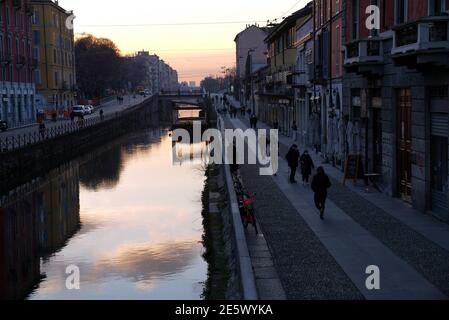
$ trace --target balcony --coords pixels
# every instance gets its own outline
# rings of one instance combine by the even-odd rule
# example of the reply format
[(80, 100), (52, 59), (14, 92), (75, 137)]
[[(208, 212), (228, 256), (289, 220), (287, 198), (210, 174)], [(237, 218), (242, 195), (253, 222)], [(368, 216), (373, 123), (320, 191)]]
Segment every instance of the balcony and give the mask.
[(392, 54), (396, 64), (416, 68), (432, 66), (449, 68), (448, 53), (449, 55), (449, 16), (433, 16), (423, 18), (412, 22), (400, 25), (393, 28), (394, 32)]
[(296, 88), (306, 87), (310, 84), (308, 75), (305, 69), (297, 69), (293, 77), (293, 87)]
[(7, 65), (11, 62), (12, 58), (10, 53), (7, 51), (0, 51), (0, 63), (2, 66), (6, 66)]
[(366, 75), (382, 75), (383, 71), (383, 67), (382, 66), (384, 62), (382, 39), (380, 38), (371, 38), (369, 39), (361, 39), (351, 42), (346, 45), (344, 65), (347, 72), (356, 73)]
[(327, 80), (327, 74), (324, 69), (324, 66), (321, 64), (316, 64), (315, 67), (312, 63), (310, 66), (310, 70), (309, 74), (311, 78), (310, 80), (312, 83), (320, 85), (321, 84), (325, 84)]
[(26, 60), (25, 56), (21, 55), (20, 55), (16, 57), (16, 64), (18, 68), (21, 68), (25, 66), (26, 64)]

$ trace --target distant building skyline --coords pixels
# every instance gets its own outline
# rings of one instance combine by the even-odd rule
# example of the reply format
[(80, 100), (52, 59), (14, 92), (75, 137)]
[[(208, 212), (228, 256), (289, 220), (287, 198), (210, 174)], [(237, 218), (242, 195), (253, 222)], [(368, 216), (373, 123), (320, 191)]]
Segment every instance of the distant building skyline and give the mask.
[[(179, 72), (179, 81), (194, 81), (198, 83), (207, 76), (222, 76), (221, 67), (235, 68), (235, 35), (244, 29), (247, 24), (257, 23), (262, 27), (267, 20), (278, 19), (304, 6), (308, 1), (280, 0), (276, 3), (276, 10), (273, 10), (273, 2), (269, 0), (250, 0), (243, 2), (236, 0), (231, 0), (225, 3), (202, 0), (187, 2), (177, 0), (162, 2), (145, 2), (137, 0), (129, 0), (125, 6), (121, 2), (110, 0), (89, 1), (85, 0), (60, 0), (58, 5), (74, 11), (75, 17), (75, 34), (89, 33), (97, 37), (109, 38), (116, 44), (123, 54), (132, 54), (144, 48), (158, 55), (165, 61), (169, 61), (171, 66)], [(107, 14), (98, 15), (98, 12), (105, 12), (107, 6)]]

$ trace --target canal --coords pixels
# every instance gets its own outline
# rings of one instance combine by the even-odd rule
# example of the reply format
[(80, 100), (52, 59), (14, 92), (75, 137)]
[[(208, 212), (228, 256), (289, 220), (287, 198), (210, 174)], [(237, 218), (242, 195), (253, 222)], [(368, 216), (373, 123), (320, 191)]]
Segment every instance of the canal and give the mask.
[[(0, 298), (19, 299), (200, 299), (207, 276), (207, 265), (202, 256), (204, 249), (202, 242), (201, 193), (204, 187), (204, 171), (200, 161), (173, 161), (172, 142), (168, 131), (157, 128), (145, 130), (125, 136), (66, 164), (2, 196), (0, 212)], [(73, 271), (79, 270), (79, 289), (68, 289), (67, 282)], [(202, 146), (195, 146), (196, 153)]]

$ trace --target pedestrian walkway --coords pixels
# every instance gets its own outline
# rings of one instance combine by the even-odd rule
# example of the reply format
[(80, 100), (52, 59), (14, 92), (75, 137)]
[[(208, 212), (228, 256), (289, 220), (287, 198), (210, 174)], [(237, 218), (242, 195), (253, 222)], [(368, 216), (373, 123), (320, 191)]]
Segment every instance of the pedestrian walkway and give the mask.
[[(445, 299), (449, 294), (449, 253), (448, 249), (449, 227), (429, 217), (424, 216), (385, 196), (378, 194), (366, 194), (355, 188), (343, 186), (341, 176), (337, 169), (325, 167), (332, 179), (333, 187), (330, 192), (326, 220), (322, 223), (314, 206), (312, 192), (302, 186), (292, 185), (287, 182), (288, 169), (286, 162), (280, 157), (280, 173), (275, 178), (259, 176), (255, 166), (242, 166), (242, 174), (248, 187), (254, 189), (258, 194), (257, 213), (268, 244), (275, 258), (275, 262), (288, 298), (357, 298), (357, 294), (368, 299)], [(371, 264), (380, 267), (381, 290), (368, 290), (365, 283), (368, 276), (365, 271)], [(247, 118), (226, 120), (233, 128), (248, 128)], [(288, 137), (280, 137), (281, 156), (293, 142)], [(309, 283), (318, 284), (324, 283), (317, 276), (326, 278), (328, 286), (317, 286), (314, 293)], [(321, 161), (315, 156), (314, 162), (320, 166)], [(260, 194), (264, 194), (268, 201), (262, 200)], [(313, 263), (313, 257), (319, 257), (317, 263)], [(344, 276), (338, 273), (343, 270)], [(312, 256), (304, 256), (305, 252)], [(277, 197), (283, 201), (276, 201)]]

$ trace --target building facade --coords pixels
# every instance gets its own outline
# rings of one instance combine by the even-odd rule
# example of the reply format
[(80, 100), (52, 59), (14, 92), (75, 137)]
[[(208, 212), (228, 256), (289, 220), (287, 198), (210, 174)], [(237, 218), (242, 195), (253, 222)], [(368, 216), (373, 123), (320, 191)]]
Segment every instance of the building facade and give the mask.
[(316, 115), (319, 116), (319, 124), (320, 140), (316, 146), (325, 159), (341, 165), (344, 161), (345, 150), (344, 149), (345, 141), (340, 139), (339, 128), (343, 127), (344, 119), (341, 112), (342, 104), (343, 63), (342, 46), (342, 35), (343, 19), (342, 0), (336, 0), (325, 1), (321, 0), (315, 0), (313, 3), (313, 11), (314, 69), (312, 80), (314, 85), (314, 101), (316, 105)]
[(68, 27), (67, 20), (73, 13), (67, 11), (58, 5), (58, 1), (44, 0), (32, 0), (33, 10), (33, 51), (38, 63), (38, 67), (35, 72), (35, 79), (37, 92), (36, 99), (36, 106), (41, 109), (49, 111), (57, 109), (60, 114), (76, 104), (76, 76), (75, 61), (74, 32), (72, 27)]
[(144, 59), (147, 70), (146, 74), (146, 78), (144, 85), (147, 89), (151, 90), (152, 94), (158, 94), (164, 91), (176, 91), (179, 89), (178, 76), (178, 72), (175, 70), (163, 60), (162, 60), (156, 55), (150, 55), (148, 51), (139, 51), (135, 57), (139, 59)]
[(34, 103), (35, 89), (33, 75), (36, 64), (33, 56), (32, 45), (32, 31), (31, 27), (32, 19), (32, 8), (29, 0), (19, 1), (6, 0), (0, 2), (0, 55), (1, 69), (0, 78), (1, 94), (0, 119), (7, 121), (9, 127), (17, 127), (35, 122), (35, 107)]
[(280, 132), (288, 135), (292, 135), (292, 123), (298, 119), (298, 114), (295, 105), (294, 79), (297, 68), (297, 50), (296, 46), (297, 42), (296, 36), (298, 27), (303, 26), (305, 22), (309, 20), (312, 12), (312, 6), (310, 2), (306, 7), (294, 13), (272, 29), (265, 40), (269, 48), (268, 63), (270, 70), (269, 74), (265, 80), (265, 88), (264, 92), (259, 92), (258, 107), (257, 107), (260, 119), (271, 124), (278, 123)]
[[(245, 29), (235, 36), (234, 42), (236, 43), (236, 78), (234, 92), (237, 99), (244, 104), (253, 103), (249, 96), (248, 90), (250, 90), (249, 75), (255, 72), (267, 64), (267, 58), (268, 50), (267, 45), (264, 41), (269, 32), (269, 28), (265, 27), (260, 27), (257, 25), (247, 25)], [(248, 63), (251, 66), (248, 68)]]
[[(344, 113), (348, 116), (348, 142), (357, 142), (348, 152), (361, 155), (366, 171), (378, 173), (382, 175), (381, 184), (384, 192), (404, 200), (423, 212), (429, 212), (449, 222), (448, 160), (449, 58), (449, 0), (428, 0), (424, 1), (406, 0), (383, 1), (353, 0), (345, 0), (345, 58), (344, 63), (346, 71), (343, 96)], [(379, 29), (368, 30), (365, 23), (366, 15), (365, 8), (373, 3), (379, 7), (381, 15)]]

